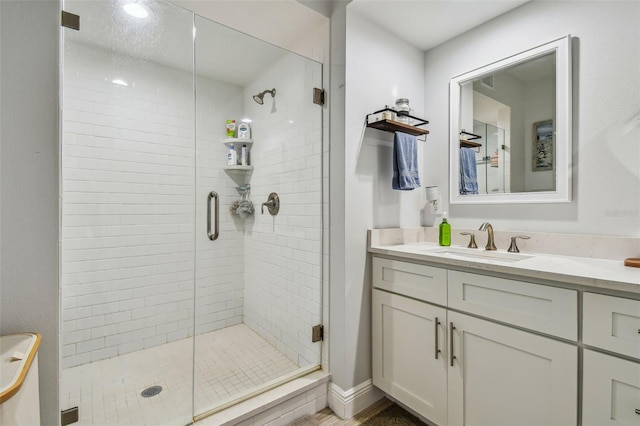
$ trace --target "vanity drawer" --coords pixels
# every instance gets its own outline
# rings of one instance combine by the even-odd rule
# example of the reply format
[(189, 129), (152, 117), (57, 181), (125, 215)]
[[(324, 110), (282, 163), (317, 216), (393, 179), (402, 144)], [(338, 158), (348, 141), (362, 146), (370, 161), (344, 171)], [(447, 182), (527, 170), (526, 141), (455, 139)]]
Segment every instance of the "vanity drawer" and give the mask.
[(585, 344), (640, 359), (640, 301), (591, 293), (584, 293), (583, 300), (583, 340)]
[(447, 301), (447, 270), (423, 265), (394, 260), (373, 257), (373, 286), (376, 288), (389, 291), (425, 301), (442, 305), (446, 305)]
[(448, 299), (449, 307), (503, 322), (571, 340), (577, 340), (578, 301), (576, 291), (508, 279), (499, 278), (456, 271), (448, 271)]

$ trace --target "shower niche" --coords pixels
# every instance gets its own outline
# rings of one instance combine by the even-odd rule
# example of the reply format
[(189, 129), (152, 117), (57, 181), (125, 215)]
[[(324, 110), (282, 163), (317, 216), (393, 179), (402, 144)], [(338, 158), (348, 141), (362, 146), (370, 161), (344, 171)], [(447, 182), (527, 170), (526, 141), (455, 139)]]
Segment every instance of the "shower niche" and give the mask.
[[(152, 0), (135, 3), (147, 11), (129, 15), (122, 0), (64, 0), (63, 10), (81, 16), (82, 31), (63, 28), (62, 47), (63, 78), (61, 172), (62, 203), (61, 228), (61, 410), (78, 407), (80, 424), (187, 424), (320, 367), (321, 342), (312, 343), (312, 327), (322, 322), (322, 108), (310, 101), (308, 93), (323, 83), (321, 64), (206, 19), (170, 3)], [(248, 225), (233, 218), (229, 208), (238, 197), (238, 187), (249, 187), (253, 200), (265, 200), (276, 191), (283, 201), (278, 216), (253, 215)], [(260, 139), (228, 139), (224, 124), (229, 117), (250, 118), (253, 134)], [(219, 238), (212, 242), (207, 235), (207, 196), (215, 190), (219, 204)], [(226, 166), (226, 153), (230, 142), (250, 149), (250, 166)], [(146, 398), (141, 394), (153, 385), (162, 391)], [(229, 57), (241, 53), (242, 61)]]
[[(254, 164), (243, 165), (239, 164), (237, 165), (225, 165), (224, 170), (231, 179), (240, 187), (249, 183), (254, 169)], [(251, 150), (254, 142), (252, 138), (228, 138), (223, 140), (223, 143), (228, 150), (232, 144), (237, 151), (237, 147), (242, 147), (243, 145), (247, 147), (249, 162), (252, 162), (251, 157)]]

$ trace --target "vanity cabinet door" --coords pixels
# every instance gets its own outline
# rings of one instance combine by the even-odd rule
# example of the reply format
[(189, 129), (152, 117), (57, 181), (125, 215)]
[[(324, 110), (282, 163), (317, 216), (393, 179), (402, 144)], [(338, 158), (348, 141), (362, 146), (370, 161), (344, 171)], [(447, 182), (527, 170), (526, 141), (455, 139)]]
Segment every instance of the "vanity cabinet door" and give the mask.
[(585, 348), (584, 353), (583, 382), (583, 426), (628, 425), (640, 425), (640, 364), (630, 361), (599, 353)]
[(448, 311), (449, 338), (453, 340), (449, 350), (454, 359), (448, 374), (448, 421), (450, 425), (577, 425), (577, 347), (537, 335), (455, 312)]
[(447, 369), (445, 343), (446, 310), (426, 303), (380, 290), (373, 289), (373, 318), (372, 331), (373, 351), (372, 355), (373, 367), (373, 384), (389, 395), (435, 423), (443, 426), (447, 424)]

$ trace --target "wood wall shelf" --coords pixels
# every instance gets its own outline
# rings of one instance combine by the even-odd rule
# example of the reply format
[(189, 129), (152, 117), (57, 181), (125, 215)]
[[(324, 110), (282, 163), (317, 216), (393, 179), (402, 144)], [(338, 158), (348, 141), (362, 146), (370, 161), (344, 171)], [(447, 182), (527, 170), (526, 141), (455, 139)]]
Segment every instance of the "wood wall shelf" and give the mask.
[[(399, 112), (388, 107), (370, 114), (365, 117), (366, 127), (373, 128), (387, 132), (400, 132), (409, 134), (415, 136), (421, 136), (429, 134), (429, 131), (418, 127), (430, 123), (427, 120), (413, 116), (406, 112), (401, 111)], [(397, 115), (404, 117), (408, 119), (414, 120), (413, 124), (409, 124), (389, 119), (383, 119), (370, 122), (370, 117), (373, 116), (378, 119), (380, 113), (389, 112), (391, 116), (395, 117)]]
[(414, 136), (420, 136), (428, 134), (430, 131), (423, 129), (408, 124), (386, 119), (388, 120), (381, 120), (367, 124), (367, 127), (369, 127), (388, 132), (396, 132), (396, 131), (405, 133), (410, 134)]
[(460, 139), (460, 147), (473, 148), (475, 148), (483, 146), (481, 143), (471, 141), (462, 139)]

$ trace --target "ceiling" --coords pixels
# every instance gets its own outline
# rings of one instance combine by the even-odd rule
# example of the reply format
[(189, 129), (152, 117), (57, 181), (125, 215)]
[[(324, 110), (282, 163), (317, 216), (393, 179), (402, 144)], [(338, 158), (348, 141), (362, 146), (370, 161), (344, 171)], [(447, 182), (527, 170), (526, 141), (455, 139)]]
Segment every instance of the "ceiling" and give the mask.
[[(288, 52), (244, 33), (250, 33), (280, 45), (297, 41), (326, 22), (326, 18), (295, 0), (209, 0), (205, 1), (173, 0), (175, 4), (188, 8), (201, 15), (229, 23), (240, 32), (200, 17), (196, 19), (196, 38), (195, 61), (197, 74), (206, 76), (243, 87), (251, 82), (273, 62)], [(193, 67), (192, 33), (193, 15), (187, 10), (167, 2), (148, 0), (137, 0), (149, 9), (149, 19), (136, 19), (123, 12), (123, 5), (132, 0), (89, 1), (85, 0), (65, 0), (64, 9), (81, 16), (81, 31), (65, 30), (65, 41), (75, 41), (133, 57), (189, 71)], [(526, 2), (521, 0), (354, 0), (347, 9), (359, 14), (424, 51)]]
[[(161, 64), (190, 72), (195, 64), (196, 74), (245, 88), (274, 63), (290, 52), (274, 45), (200, 16), (196, 16), (195, 61), (193, 43), (193, 14), (186, 9), (164, 1), (138, 0), (148, 10), (148, 18), (135, 18), (124, 12), (123, 6), (132, 0), (65, 0), (64, 10), (80, 16), (80, 31), (64, 29), (64, 43), (81, 43), (125, 56)], [(294, 40), (299, 40), (310, 29), (321, 25), (325, 18), (293, 0), (257, 0), (237, 2), (214, 0), (195, 2), (177, 0), (179, 6), (195, 6), (197, 13), (227, 20), (229, 15), (240, 21), (236, 27), (249, 31), (252, 24), (271, 34), (283, 34)], [(276, 30), (287, 25), (286, 17), (295, 18), (295, 25), (289, 25), (285, 32)], [(249, 15), (250, 9), (258, 14)]]
[(527, 2), (529, 0), (354, 0), (348, 7), (349, 12), (355, 12), (382, 28), (424, 51), (428, 50), (475, 27)]

